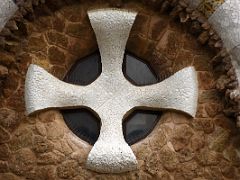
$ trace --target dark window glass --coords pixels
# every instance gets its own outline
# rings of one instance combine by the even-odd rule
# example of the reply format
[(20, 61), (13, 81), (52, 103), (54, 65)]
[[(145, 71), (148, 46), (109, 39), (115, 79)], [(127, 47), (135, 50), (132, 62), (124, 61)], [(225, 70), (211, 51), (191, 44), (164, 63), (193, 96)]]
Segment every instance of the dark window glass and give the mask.
[(152, 70), (149, 64), (146, 63), (134, 56), (130, 54), (126, 53), (125, 55), (123, 67), (123, 71), (125, 76), (129, 81), (135, 85), (136, 85), (140, 86), (153, 84), (158, 82), (158, 79), (156, 75)]
[(64, 79), (64, 81), (70, 83), (80, 85), (87, 85), (91, 83), (97, 79), (101, 72), (101, 62), (99, 53), (95, 53), (82, 59), (76, 62), (76, 64), (72, 66), (72, 67)]
[[(63, 115), (65, 121), (67, 125), (73, 132), (75, 134), (82, 139), (92, 145), (95, 143), (100, 133), (101, 122), (99, 118), (91, 111), (87, 109), (82, 108), (78, 109), (67, 109), (61, 111)], [(160, 112), (141, 110), (136, 110), (128, 116), (123, 122), (123, 131), (126, 142), (130, 145), (135, 143), (145, 137), (152, 131), (159, 119), (161, 114)], [(87, 85), (91, 83), (96, 80), (101, 73), (101, 64), (99, 51), (76, 62), (69, 71), (63, 81), (70, 83), (80, 85)], [(158, 79), (154, 72), (151, 70), (150, 66), (139, 59), (126, 52), (123, 64), (123, 72), (126, 78), (132, 83), (139, 86), (147, 85), (157, 83)]]
[(136, 110), (130, 114), (123, 122), (123, 130), (125, 139), (128, 144), (131, 145), (144, 138), (151, 132), (157, 123), (159, 119), (161, 114), (160, 112), (139, 110)]
[(72, 131), (72, 132), (83, 140), (93, 145), (96, 141), (99, 135), (99, 133), (101, 125), (100, 121), (90, 110), (81, 108), (83, 109), (70, 109), (62, 110), (62, 113), (64, 118), (67, 125)]

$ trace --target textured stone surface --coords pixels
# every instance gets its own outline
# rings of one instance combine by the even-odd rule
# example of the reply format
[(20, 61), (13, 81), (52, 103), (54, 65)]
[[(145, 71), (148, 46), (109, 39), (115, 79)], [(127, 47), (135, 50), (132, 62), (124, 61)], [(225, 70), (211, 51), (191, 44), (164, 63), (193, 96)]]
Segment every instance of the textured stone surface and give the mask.
[(7, 132), (4, 128), (0, 127), (0, 143), (8, 142), (10, 139), (10, 133), (9, 135), (8, 130)]
[(17, 113), (14, 111), (10, 109), (5, 108), (1, 108), (0, 111), (0, 123), (3, 127), (11, 129), (13, 129), (17, 126), (19, 122), (18, 123)]
[(22, 148), (24, 149), (21, 149), (14, 154), (10, 161), (10, 165), (9, 165), (11, 170), (18, 175), (22, 175), (29, 172), (29, 171), (33, 169), (36, 163), (36, 158), (34, 154), (31, 150), (27, 148)]
[(240, 44), (240, 35), (238, 30), (240, 26), (240, 11), (239, 13), (240, 6), (238, 0), (226, 0), (212, 15), (209, 19), (210, 23), (212, 23), (215, 29), (219, 34), (224, 42), (225, 46), (229, 49), (231, 49)]
[[(77, 161), (79, 167), (78, 171), (72, 175), (72, 166), (64, 169), (65, 174), (73, 177), (68, 179), (180, 179), (240, 179), (239, 166), (240, 161), (239, 152), (239, 144), (240, 138), (233, 118), (226, 117), (223, 112), (227, 105), (224, 95), (225, 90), (218, 91), (216, 87), (209, 90), (199, 89), (198, 111), (202, 107), (201, 118), (197, 117), (193, 119), (181, 113), (169, 111), (165, 112), (160, 121), (148, 137), (131, 147), (138, 160), (138, 170), (131, 172), (114, 175), (100, 174), (86, 169), (85, 164), (88, 154), (92, 147), (70, 132), (59, 112), (55, 110), (48, 110), (29, 117), (24, 116), (25, 107), (19, 109), (18, 104), (24, 104), (23, 98), (14, 98), (15, 104), (12, 98), (8, 98), (10, 93), (13, 97), (18, 96), (23, 97), (24, 80), (28, 65), (32, 63), (36, 64), (51, 72), (51, 67), (56, 65), (51, 64), (45, 51), (29, 51), (26, 42), (9, 42), (9, 37), (6, 45), (0, 47), (0, 63), (7, 67), (9, 71), (17, 74), (10, 78), (9, 82), (14, 81), (14, 86), (8, 86), (7, 90), (8, 94), (1, 95), (0, 100), (1, 114), (11, 120), (9, 126), (0, 120), (0, 124), (11, 136), (11, 140), (3, 144), (9, 146), (10, 155), (2, 159), (8, 172), (0, 173), (0, 179), (8, 180), (37, 179), (61, 179), (56, 169), (64, 162), (75, 163), (71, 160)], [(174, 67), (172, 73), (176, 72), (184, 67), (194, 65), (196, 70), (214, 74), (211, 80), (215, 81), (222, 75), (227, 75), (225, 71), (221, 71), (222, 66), (227, 67), (222, 63), (222, 59), (226, 54), (222, 52), (213, 60), (219, 62), (218, 66), (214, 66), (215, 72), (211, 67), (211, 60), (216, 54), (215, 50), (209, 49), (207, 45), (203, 46), (197, 42), (197, 37), (191, 35), (188, 30), (190, 20), (185, 24), (172, 19), (167, 12), (172, 11), (169, 0), (161, 9), (167, 8), (166, 14), (161, 14), (158, 10), (152, 11), (150, 7), (133, 1), (128, 2), (124, 1), (123, 7), (138, 10), (146, 19), (150, 19), (146, 24), (150, 22), (152, 15), (155, 23), (157, 17), (166, 19), (169, 23), (164, 31), (169, 31), (173, 34), (171, 43), (168, 38), (161, 42), (161, 48), (154, 59), (149, 57), (159, 42), (148, 39), (149, 25), (144, 25), (144, 34), (137, 31), (131, 33), (126, 49), (149, 62), (159, 76), (168, 77), (173, 74), (168, 74), (165, 67)], [(90, 25), (86, 20), (86, 9), (109, 6), (106, 1), (95, 1), (96, 4), (86, 1), (72, 5), (70, 0), (68, 6), (62, 7), (64, 3), (60, 0), (47, 0), (47, 7), (38, 0), (40, 8), (34, 6), (35, 10), (34, 15), (41, 18), (31, 22), (25, 19), (19, 23), (23, 26), (17, 32), (17, 36), (25, 33), (24, 27), (29, 27), (29, 34), (23, 35), (24, 41), (28, 42), (30, 37), (43, 35), (45, 40), (48, 32), (61, 32), (63, 37), (67, 38), (69, 42), (72, 37), (67, 36), (63, 27), (68, 27), (69, 19)], [(96, 50), (96, 41), (91, 36), (87, 42), (82, 40), (89, 37), (79, 37), (78, 41), (83, 53), (76, 57), (69, 52), (69, 45), (59, 50), (66, 50), (66, 60), (64, 64), (56, 64), (64, 70), (59, 72), (59, 76), (63, 76), (77, 59)], [(18, 165), (22, 158), (17, 158), (10, 162), (11, 158), (17, 154), (24, 154), (19, 150), (27, 147), (31, 149), (35, 156), (31, 156), (33, 160), (42, 164), (35, 163), (31, 170), (18, 175), (12, 165)], [(192, 129), (193, 134), (188, 145), (176, 153), (170, 139), (175, 132), (176, 128), (183, 124), (188, 129)], [(55, 146), (46, 153), (35, 153), (32, 140), (35, 135), (47, 138), (43, 143), (47, 145), (49, 141)], [(166, 159), (161, 160), (158, 155), (163, 146), (170, 156), (174, 152), (174, 170), (169, 169)], [(57, 126), (55, 135), (47, 137), (46, 130), (39, 133), (39, 129), (46, 129), (50, 122)], [(225, 146), (223, 152), (209, 149), (212, 140)], [(175, 41), (175, 47), (182, 58), (182, 65), (176, 58), (175, 54), (167, 50), (174, 45)], [(226, 132), (230, 132), (227, 144), (222, 143), (226, 136), (220, 136)], [(216, 104), (225, 108), (210, 113), (209, 109), (214, 109)], [(190, 12), (187, 17), (201, 19), (194, 13)], [(44, 41), (46, 49), (51, 47), (48, 42)], [(19, 56), (16, 51), (16, 44), (21, 53)], [(45, 26), (50, 22), (55, 22), (53, 26)], [(41, 15), (48, 9), (49, 15)], [(184, 54), (188, 54), (187, 61), (185, 61)], [(0, 89), (5, 89), (5, 85), (0, 85)], [(205, 130), (207, 124), (212, 125)], [(154, 154), (155, 160), (149, 156)], [(27, 8), (23, 13), (30, 12)], [(62, 16), (62, 11), (68, 12)], [(191, 61), (190, 54), (195, 61)], [(196, 127), (195, 121), (200, 123)], [(207, 158), (212, 160), (206, 163)], [(215, 41), (210, 40), (213, 45)], [(10, 100), (12, 104), (9, 108)], [(218, 141), (218, 137), (223, 140)]]
[[(186, 68), (176, 73), (161, 83), (142, 88), (134, 86), (124, 79), (122, 84), (120, 82), (122, 78), (113, 76), (110, 84), (109, 82), (109, 78), (100, 78), (89, 86), (85, 87), (71, 85), (63, 82), (50, 75), (43, 69), (35, 65), (31, 65), (28, 70), (28, 73), (26, 79), (26, 92), (25, 96), (26, 102), (26, 106), (28, 114), (41, 110), (51, 108), (56, 108), (78, 106), (87, 106), (99, 113), (100, 117), (102, 117), (102, 112), (98, 109), (101, 109), (101, 104), (105, 103), (111, 97), (106, 92), (110, 91), (114, 88), (116, 90), (111, 92), (116, 94), (114, 100), (118, 102), (117, 96), (127, 107), (122, 107), (117, 111), (127, 110), (122, 113), (126, 113), (135, 107), (141, 106), (151, 108), (170, 109), (182, 111), (194, 117), (196, 113), (196, 105), (198, 92), (196, 74), (193, 67)], [(98, 89), (103, 90), (103, 92), (97, 92), (93, 94), (92, 91)], [(113, 86), (113, 81), (115, 81), (118, 80), (118, 85)], [(116, 103), (112, 102), (108, 106), (114, 105)], [(117, 91), (117, 89), (120, 89), (121, 93)], [(108, 114), (105, 110), (104, 114)], [(107, 108), (106, 111), (107, 111), (111, 108)], [(48, 92), (54, 92), (52, 94)], [(157, 103), (161, 101), (161, 104)], [(123, 114), (119, 118), (123, 117)], [(54, 91), (57, 86), (58, 88)], [(125, 88), (127, 92), (124, 91)]]
[(8, 69), (4, 66), (0, 65), (0, 76), (1, 78), (5, 78), (8, 74)]
[(1, 144), (0, 147), (0, 160), (7, 160), (10, 156), (10, 150), (7, 144)]

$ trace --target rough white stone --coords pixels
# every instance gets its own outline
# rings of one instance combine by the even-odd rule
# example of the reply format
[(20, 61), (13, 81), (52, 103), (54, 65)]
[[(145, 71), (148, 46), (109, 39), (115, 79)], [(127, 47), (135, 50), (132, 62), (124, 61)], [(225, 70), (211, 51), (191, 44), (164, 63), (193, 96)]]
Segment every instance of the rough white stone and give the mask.
[(18, 8), (12, 0), (1, 0), (0, 5), (0, 32), (6, 23), (12, 16), (17, 10)]
[(80, 106), (89, 107), (99, 115), (102, 124), (99, 138), (89, 154), (87, 162), (87, 167), (98, 172), (117, 173), (133, 170), (137, 168), (137, 163), (136, 158), (128, 144), (125, 142), (122, 130), (122, 120), (133, 108), (140, 107), (159, 109), (171, 109), (181, 111), (195, 117), (197, 103), (198, 89), (196, 73), (193, 67), (183, 69), (164, 81), (158, 84), (141, 87), (135, 86), (125, 79), (122, 70), (122, 65), (125, 48), (131, 28), (136, 16), (135, 12), (122, 11), (118, 10), (109, 9), (105, 10), (89, 11), (89, 16), (91, 24), (95, 32), (101, 55), (102, 67), (102, 74), (96, 81), (87, 86), (80, 86), (68, 84), (57, 79), (38, 66), (34, 65), (30, 65), (26, 76), (25, 95), (26, 106), (28, 114), (43, 109), (57, 107), (78, 107)]
[(218, 33), (221, 37), (224, 42), (224, 44), (226, 48), (231, 49), (240, 44), (240, 30), (239, 32), (240, 26), (240, 5), (239, 0), (226, 0), (212, 15), (209, 19), (209, 23), (213, 24), (214, 28)]

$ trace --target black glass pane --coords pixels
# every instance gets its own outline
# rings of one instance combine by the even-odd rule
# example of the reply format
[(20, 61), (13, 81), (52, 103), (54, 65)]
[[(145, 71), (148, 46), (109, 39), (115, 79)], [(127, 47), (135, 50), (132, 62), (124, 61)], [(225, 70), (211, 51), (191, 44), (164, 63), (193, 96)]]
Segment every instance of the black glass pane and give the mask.
[[(72, 131), (75, 134), (83, 140), (93, 145), (99, 137), (100, 132), (101, 122), (98, 118), (94, 113), (87, 109), (80, 108), (78, 109), (69, 109), (61, 111), (63, 115), (65, 121), (67, 125)], [(140, 110), (135, 111), (123, 121), (123, 132), (127, 143), (131, 145), (140, 140), (146, 137), (152, 130), (158, 121), (160, 114), (159, 112)], [(99, 51), (76, 62), (72, 67), (64, 79), (64, 81), (70, 83), (78, 85), (87, 85), (91, 83), (96, 80), (101, 73), (101, 63)], [(126, 78), (131, 82), (136, 85), (147, 85), (159, 82), (158, 81), (158, 78), (151, 69), (150, 66), (139, 59), (128, 53), (126, 53), (123, 64), (123, 72)]]
[(148, 85), (153, 84), (158, 82), (158, 79), (156, 75), (151, 68), (150, 65), (144, 62), (130, 54), (126, 53), (125, 56), (123, 68), (124, 73), (126, 78), (131, 82), (136, 85), (140, 86), (144, 85)]
[(146, 137), (153, 129), (159, 120), (161, 115), (161, 113), (160, 112), (141, 110), (136, 110), (127, 117), (123, 122), (123, 131), (126, 142), (130, 145), (131, 145)]
[(76, 64), (72, 66), (72, 67), (64, 79), (66, 82), (79, 85), (87, 85), (91, 83), (95, 80), (97, 79), (101, 72), (101, 63), (100, 54), (96, 52), (97, 53), (95, 53), (76, 62)]
[(93, 145), (96, 141), (98, 138), (100, 131), (101, 124), (99, 119), (89, 110), (85, 109), (65, 109), (67, 110), (62, 110), (62, 113), (64, 118), (67, 125), (72, 131), (72, 132), (83, 140)]

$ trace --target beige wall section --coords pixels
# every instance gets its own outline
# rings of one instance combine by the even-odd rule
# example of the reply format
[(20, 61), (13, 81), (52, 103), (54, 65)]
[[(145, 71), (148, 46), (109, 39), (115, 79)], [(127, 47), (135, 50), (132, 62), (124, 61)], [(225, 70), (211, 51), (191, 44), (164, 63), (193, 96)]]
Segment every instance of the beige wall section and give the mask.
[[(201, 46), (193, 36), (189, 34), (186, 27), (167, 16), (153, 11), (149, 7), (138, 4), (134, 1), (123, 5), (124, 8), (138, 10), (139, 14), (137, 17), (127, 43), (127, 50), (148, 61), (160, 77), (167, 77), (171, 71), (175, 72), (191, 65), (195, 67), (198, 75), (199, 85), (199, 98), (196, 118), (191, 118), (183, 114), (170, 111), (165, 111), (160, 121), (149, 136), (140, 142), (131, 146), (138, 162), (138, 171), (117, 175), (96, 173), (86, 169), (85, 164), (88, 154), (92, 147), (74, 135), (67, 127), (60, 113), (54, 110), (42, 112), (30, 117), (26, 117), (23, 96), (24, 80), (29, 64), (33, 63), (43, 67), (56, 77), (62, 79), (73, 63), (79, 58), (96, 50), (97, 46), (93, 31), (87, 18), (86, 11), (90, 8), (108, 7), (108, 3), (102, 4), (99, 0), (92, 4), (89, 0), (82, 4), (69, 5), (42, 17), (36, 12), (36, 18), (34, 22), (26, 21), (22, 24), (27, 33), (22, 44), (8, 44), (5, 49), (1, 49), (0, 53), (9, 71), (4, 86), (0, 101), (0, 171), (0, 179), (63, 179), (174, 179), (240, 179), (240, 171), (239, 142), (240, 136), (233, 119), (227, 118), (223, 113), (225, 102), (223, 97), (216, 88), (218, 74), (213, 71), (210, 62), (215, 54), (205, 46)], [(44, 8), (51, 10), (51, 5)]]

